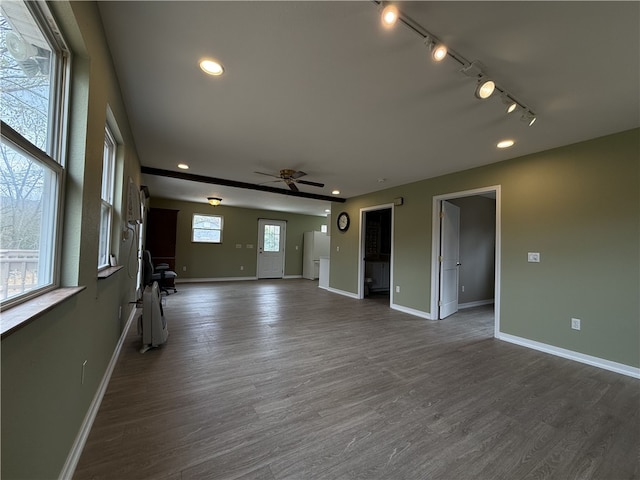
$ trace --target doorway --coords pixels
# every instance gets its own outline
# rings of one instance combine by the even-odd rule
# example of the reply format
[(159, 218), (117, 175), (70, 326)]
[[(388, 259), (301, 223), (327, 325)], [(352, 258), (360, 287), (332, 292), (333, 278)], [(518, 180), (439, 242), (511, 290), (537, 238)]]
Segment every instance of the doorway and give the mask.
[(374, 299), (379, 301), (383, 301), (391, 305), (391, 293), (393, 262), (392, 254), (393, 250), (393, 205), (382, 205), (361, 209), (360, 248), (359, 285), (358, 298)]
[[(431, 319), (445, 318), (460, 308), (472, 307), (494, 303), (494, 336), (498, 336), (500, 320), (500, 230), (501, 192), (500, 185), (442, 195), (433, 197), (431, 305)], [(454, 228), (450, 228), (451, 218), (446, 219), (447, 215), (452, 215), (455, 223), (456, 209), (460, 214), (459, 235)], [(447, 210), (443, 219), (441, 213), (443, 209)], [(452, 235), (458, 238), (446, 238)]]
[(286, 221), (277, 220), (259, 219), (258, 224), (259, 233), (258, 238), (257, 279), (276, 278), (283, 278), (284, 274), (285, 245), (286, 231)]

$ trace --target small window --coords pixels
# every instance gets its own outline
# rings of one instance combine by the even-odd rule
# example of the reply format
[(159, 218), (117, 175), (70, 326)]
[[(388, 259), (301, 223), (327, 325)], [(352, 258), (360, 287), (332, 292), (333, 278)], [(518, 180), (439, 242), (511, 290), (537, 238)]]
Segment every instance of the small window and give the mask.
[(222, 243), (223, 216), (220, 216), (193, 214), (192, 231), (192, 242), (205, 243)]
[(98, 258), (98, 268), (104, 268), (109, 266), (109, 262), (111, 247), (111, 241), (113, 210), (114, 182), (114, 178), (116, 158), (116, 143), (113, 135), (108, 125), (105, 130), (105, 135), (103, 155), (102, 187), (101, 200), (100, 234)]

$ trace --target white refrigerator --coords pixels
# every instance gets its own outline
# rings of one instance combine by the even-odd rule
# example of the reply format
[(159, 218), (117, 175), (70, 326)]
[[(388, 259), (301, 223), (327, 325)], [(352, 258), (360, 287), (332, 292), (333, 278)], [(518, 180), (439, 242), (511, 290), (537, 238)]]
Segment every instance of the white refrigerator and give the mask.
[(303, 240), (303, 269), (302, 274), (303, 278), (314, 280), (319, 278), (319, 271), (320, 257), (325, 257), (329, 255), (330, 237), (324, 233), (317, 231), (313, 231), (311, 232), (305, 232)]

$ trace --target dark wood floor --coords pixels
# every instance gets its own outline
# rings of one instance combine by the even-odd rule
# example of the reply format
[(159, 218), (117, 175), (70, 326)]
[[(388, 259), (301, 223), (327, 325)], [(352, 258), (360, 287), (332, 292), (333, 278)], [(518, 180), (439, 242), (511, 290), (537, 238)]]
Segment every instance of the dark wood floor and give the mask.
[(488, 306), (465, 310), (441, 322), (426, 321), (392, 310), (378, 301), (360, 301), (327, 292), (308, 279), (184, 285), (166, 299), (165, 313), (170, 324), (170, 338), (165, 346), (140, 355), (140, 337), (131, 329), (75, 474), (75, 479), (501, 479), (596, 479), (611, 480), (640, 478), (640, 381), (493, 339), (493, 311)]

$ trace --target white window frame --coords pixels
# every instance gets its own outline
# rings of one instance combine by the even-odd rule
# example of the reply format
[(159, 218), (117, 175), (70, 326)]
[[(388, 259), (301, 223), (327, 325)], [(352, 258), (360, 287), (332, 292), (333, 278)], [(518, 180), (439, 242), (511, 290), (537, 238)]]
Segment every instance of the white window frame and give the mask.
[(46, 186), (43, 192), (43, 210), (40, 236), (37, 273), (39, 282), (44, 279), (41, 285), (0, 301), (3, 310), (22, 303), (59, 287), (60, 281), (60, 246), (63, 204), (63, 188), (66, 174), (65, 169), (66, 144), (68, 125), (68, 106), (70, 86), (71, 59), (69, 50), (51, 12), (45, 2), (21, 2), (26, 6), (41, 33), (46, 39), (51, 51), (49, 98), (46, 150), (41, 149), (3, 120), (1, 126), (2, 143), (46, 170), (53, 175), (53, 181)]
[[(198, 213), (194, 213), (192, 217), (192, 230), (191, 241), (194, 243), (198, 243), (221, 244), (223, 240), (224, 217), (220, 215), (202, 214)], [(220, 228), (195, 228), (195, 221), (196, 217), (201, 217), (220, 218)], [(219, 241), (196, 240), (196, 230), (215, 231), (219, 231)]]
[(112, 129), (107, 122), (105, 129), (101, 194), (101, 208), (99, 238), (98, 265), (98, 270), (110, 267), (110, 257), (112, 250), (112, 245), (111, 241), (112, 237), (113, 222), (115, 179), (115, 169), (118, 146)]

